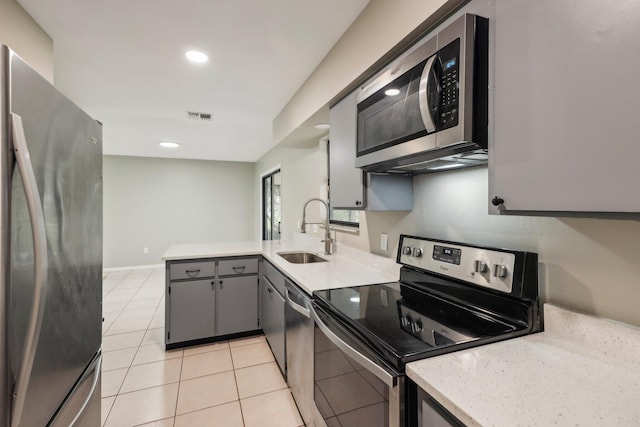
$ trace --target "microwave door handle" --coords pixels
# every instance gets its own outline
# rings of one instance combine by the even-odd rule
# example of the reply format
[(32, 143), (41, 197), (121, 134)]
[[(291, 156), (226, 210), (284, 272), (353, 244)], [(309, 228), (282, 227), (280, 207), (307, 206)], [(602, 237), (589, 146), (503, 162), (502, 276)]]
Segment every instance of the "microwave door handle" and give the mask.
[[(432, 56), (427, 60), (420, 79), (419, 92), (419, 106), (424, 125), (428, 133), (435, 132), (436, 128), (435, 120), (430, 111), (429, 104), (429, 95), (432, 91), (438, 89), (431, 82), (431, 76), (435, 76), (435, 70), (437, 54)], [(437, 77), (433, 79), (437, 82)]]

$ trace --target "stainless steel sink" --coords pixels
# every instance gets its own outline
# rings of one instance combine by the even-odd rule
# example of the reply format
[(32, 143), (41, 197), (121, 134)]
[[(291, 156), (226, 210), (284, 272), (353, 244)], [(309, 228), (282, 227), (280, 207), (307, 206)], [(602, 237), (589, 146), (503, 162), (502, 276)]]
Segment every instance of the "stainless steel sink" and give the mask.
[(309, 252), (282, 252), (277, 254), (282, 257), (286, 260), (291, 263), (300, 264), (314, 263), (321, 262), (327, 262), (328, 260)]

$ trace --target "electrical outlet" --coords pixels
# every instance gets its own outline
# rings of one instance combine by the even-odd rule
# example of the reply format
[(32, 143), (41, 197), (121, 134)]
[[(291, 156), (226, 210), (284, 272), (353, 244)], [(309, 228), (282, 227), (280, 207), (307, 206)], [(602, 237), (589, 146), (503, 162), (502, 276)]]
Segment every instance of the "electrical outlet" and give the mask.
[(149, 248), (147, 247), (143, 247), (143, 252), (144, 254), (148, 254), (149, 252)]
[(384, 251), (388, 251), (388, 236), (386, 233), (382, 233), (381, 235), (380, 244), (380, 249)]

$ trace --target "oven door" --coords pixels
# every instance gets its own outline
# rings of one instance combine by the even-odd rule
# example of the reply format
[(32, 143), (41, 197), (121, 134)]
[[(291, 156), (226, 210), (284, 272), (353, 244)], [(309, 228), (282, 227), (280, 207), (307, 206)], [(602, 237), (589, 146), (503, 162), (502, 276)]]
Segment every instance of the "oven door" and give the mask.
[(405, 425), (404, 416), (404, 375), (396, 371), (385, 363), (334, 318), (316, 305), (312, 303), (311, 312), (315, 322), (314, 335), (314, 400), (320, 414), (328, 426), (357, 427), (363, 426), (374, 427), (400, 427)]

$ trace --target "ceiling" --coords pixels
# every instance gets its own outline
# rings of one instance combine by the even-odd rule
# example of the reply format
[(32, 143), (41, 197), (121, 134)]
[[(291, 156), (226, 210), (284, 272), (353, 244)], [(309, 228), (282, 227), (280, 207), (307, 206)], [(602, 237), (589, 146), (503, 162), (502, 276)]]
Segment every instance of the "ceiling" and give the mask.
[[(55, 85), (70, 98), (103, 124), (104, 154), (240, 161), (256, 161), (273, 146), (272, 121), (370, 0), (113, 0), (109, 1), (83, 0), (17, 0), (54, 41)], [(184, 53), (192, 48), (210, 55), (206, 64), (193, 64), (185, 59)], [(214, 118), (210, 122), (188, 119), (186, 111), (211, 113)], [(161, 140), (174, 140), (182, 145), (176, 149), (162, 149), (157, 142)], [(319, 136), (327, 131), (317, 131)]]

